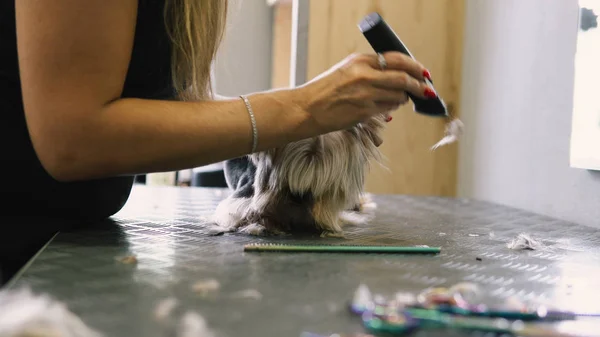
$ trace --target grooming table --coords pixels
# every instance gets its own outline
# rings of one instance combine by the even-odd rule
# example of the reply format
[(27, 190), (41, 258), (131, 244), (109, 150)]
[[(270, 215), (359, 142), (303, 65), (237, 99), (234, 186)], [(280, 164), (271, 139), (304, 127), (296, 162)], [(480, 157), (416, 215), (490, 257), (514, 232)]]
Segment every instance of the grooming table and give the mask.
[[(45, 292), (64, 302), (88, 324), (109, 336), (145, 337), (166, 336), (155, 321), (153, 309), (160, 300), (175, 296), (185, 308), (200, 313), (212, 328), (224, 336), (266, 336), (297, 337), (304, 331), (326, 334), (363, 331), (359, 320), (348, 313), (347, 304), (360, 282), (368, 285), (373, 292), (388, 295), (401, 291), (418, 291), (431, 286), (449, 286), (462, 281), (474, 282), (482, 286), (488, 303), (493, 304), (512, 296), (527, 300), (549, 300), (573, 309), (594, 310), (600, 305), (600, 231), (515, 209), (484, 202), (461, 199), (392, 195), (375, 197), (378, 207), (376, 220), (364, 228), (349, 228), (345, 238), (259, 238), (233, 234), (209, 236), (202, 224), (202, 217), (209, 216), (227, 191), (221, 189), (153, 187), (137, 185), (126, 207), (110, 221), (82, 231), (59, 233), (10, 286), (31, 286), (35, 292)], [(243, 245), (254, 242), (394, 244), (442, 246), (441, 255), (426, 255), (243, 253)], [(547, 249), (538, 251), (515, 251), (507, 248), (507, 243), (523, 231), (543, 240)], [(192, 291), (193, 283), (208, 279), (217, 279), (221, 288), (216, 296), (203, 296)], [(237, 293), (249, 289), (259, 291), (263, 298), (238, 298)], [(138, 264), (123, 264), (115, 258), (135, 254)]]

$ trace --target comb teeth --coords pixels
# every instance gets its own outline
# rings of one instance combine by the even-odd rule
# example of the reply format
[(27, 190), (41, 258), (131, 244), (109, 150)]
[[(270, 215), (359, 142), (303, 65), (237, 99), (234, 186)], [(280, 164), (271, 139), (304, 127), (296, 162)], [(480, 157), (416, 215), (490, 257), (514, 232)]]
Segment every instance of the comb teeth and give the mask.
[(297, 244), (275, 243), (252, 243), (244, 246), (244, 251), (281, 252), (304, 252), (353, 253), (399, 253), (436, 254), (440, 252), (440, 247), (409, 246), (376, 245), (354, 244)]
[[(291, 247), (289, 248), (298, 247), (366, 247), (372, 248), (391, 247), (398, 247), (400, 246), (388, 245), (378, 245), (356, 244), (317, 244), (313, 243), (307, 244), (298, 244), (276, 243), (253, 243), (245, 245), (247, 247)], [(421, 246), (406, 246), (406, 248), (428, 248)]]
[(288, 246), (292, 247), (297, 246), (368, 246), (366, 245), (342, 244), (338, 245), (330, 244), (318, 244), (314, 243), (304, 244), (299, 244), (279, 243), (250, 243), (252, 244), (248, 244), (248, 246)]

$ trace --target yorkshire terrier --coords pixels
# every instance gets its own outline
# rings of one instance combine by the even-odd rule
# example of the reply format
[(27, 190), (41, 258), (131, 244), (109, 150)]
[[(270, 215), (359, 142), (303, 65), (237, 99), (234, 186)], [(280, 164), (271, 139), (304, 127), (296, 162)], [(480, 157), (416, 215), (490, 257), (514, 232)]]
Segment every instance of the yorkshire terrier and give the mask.
[(364, 191), (365, 175), (372, 162), (381, 163), (381, 154), (378, 148), (382, 141), (381, 134), (386, 122), (386, 116), (379, 115), (346, 130), (336, 131), (312, 138), (302, 140), (277, 148), (226, 161), (224, 169), (227, 184), (232, 193), (217, 206), (213, 221), (218, 227), (215, 233), (240, 232), (252, 235), (281, 234), (320, 234), (324, 236), (343, 236), (343, 227), (347, 224), (359, 225), (368, 222), (376, 205)]

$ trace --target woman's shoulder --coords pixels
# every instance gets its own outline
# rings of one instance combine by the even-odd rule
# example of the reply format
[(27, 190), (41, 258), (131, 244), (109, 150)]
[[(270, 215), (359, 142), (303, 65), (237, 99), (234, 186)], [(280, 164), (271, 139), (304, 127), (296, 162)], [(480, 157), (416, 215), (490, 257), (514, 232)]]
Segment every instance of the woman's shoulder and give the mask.
[[(171, 81), (171, 42), (166, 29), (164, 18), (164, 11), (166, 0), (139, 0), (135, 35), (129, 70), (125, 82), (123, 96), (128, 97), (163, 99), (172, 98), (174, 92)], [(7, 83), (18, 83), (18, 65), (15, 11), (15, 0), (0, 0), (0, 47), (3, 51), (0, 55), (0, 81)]]

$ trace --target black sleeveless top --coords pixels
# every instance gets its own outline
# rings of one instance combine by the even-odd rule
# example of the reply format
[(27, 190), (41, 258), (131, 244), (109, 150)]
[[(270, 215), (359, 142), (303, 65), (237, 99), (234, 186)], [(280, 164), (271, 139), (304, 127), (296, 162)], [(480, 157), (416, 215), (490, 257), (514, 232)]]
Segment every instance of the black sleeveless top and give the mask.
[[(56, 181), (45, 171), (37, 157), (30, 140), (24, 116), (19, 76), (15, 21), (15, 0), (0, 0), (0, 192), (3, 196), (0, 205), (0, 216), (34, 216), (94, 220), (108, 217), (119, 211), (128, 199), (135, 177), (119, 177), (80, 182), (64, 183)], [(127, 97), (161, 99), (171, 99), (173, 95), (170, 74), (170, 43), (165, 29), (163, 17), (164, 1), (154, 0), (140, 0), (132, 58), (122, 96)]]

